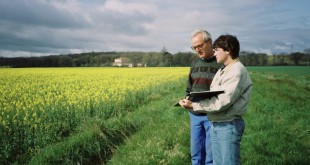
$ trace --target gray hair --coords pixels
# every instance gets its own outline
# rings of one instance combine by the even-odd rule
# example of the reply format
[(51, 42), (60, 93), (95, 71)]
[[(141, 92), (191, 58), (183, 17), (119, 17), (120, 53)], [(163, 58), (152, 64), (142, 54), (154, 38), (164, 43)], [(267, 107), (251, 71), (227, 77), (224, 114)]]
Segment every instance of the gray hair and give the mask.
[(210, 40), (212, 40), (211, 34), (207, 31), (202, 29), (197, 29), (193, 31), (191, 35), (191, 39), (197, 35), (201, 33), (202, 34), (203, 34), (204, 39), (206, 42)]

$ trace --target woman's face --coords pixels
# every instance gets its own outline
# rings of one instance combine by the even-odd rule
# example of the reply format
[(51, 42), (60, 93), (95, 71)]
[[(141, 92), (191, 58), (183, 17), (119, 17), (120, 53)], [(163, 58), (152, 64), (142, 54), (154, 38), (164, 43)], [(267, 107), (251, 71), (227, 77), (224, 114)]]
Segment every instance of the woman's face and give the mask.
[(214, 50), (214, 54), (216, 57), (218, 63), (223, 63), (221, 64), (227, 65), (227, 61), (229, 54), (229, 52), (227, 51), (225, 51), (221, 48), (215, 48)]

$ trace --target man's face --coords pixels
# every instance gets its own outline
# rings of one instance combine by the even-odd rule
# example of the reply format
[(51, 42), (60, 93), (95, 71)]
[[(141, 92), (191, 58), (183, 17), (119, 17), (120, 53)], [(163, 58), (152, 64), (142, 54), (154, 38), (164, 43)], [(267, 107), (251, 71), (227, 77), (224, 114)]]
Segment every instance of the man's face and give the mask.
[(192, 48), (197, 54), (200, 58), (208, 58), (213, 56), (212, 45), (212, 41), (210, 40), (206, 42), (205, 41), (203, 37), (203, 34), (199, 33), (201, 34), (199, 34), (192, 38), (191, 42)]
[(229, 57), (229, 52), (227, 51), (225, 51), (221, 48), (215, 48), (214, 50), (214, 54), (216, 57), (217, 63), (221, 63), (225, 65), (227, 65), (226, 62), (227, 64), (228, 55)]

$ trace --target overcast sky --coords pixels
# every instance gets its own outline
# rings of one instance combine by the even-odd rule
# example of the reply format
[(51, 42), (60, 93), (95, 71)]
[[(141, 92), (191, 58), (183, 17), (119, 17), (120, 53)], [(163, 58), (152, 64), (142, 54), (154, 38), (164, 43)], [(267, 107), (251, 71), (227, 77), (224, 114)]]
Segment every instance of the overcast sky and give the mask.
[(164, 47), (171, 53), (190, 51), (190, 33), (197, 28), (207, 29), (212, 35), (214, 41), (220, 34), (228, 34), (236, 35), (240, 42), (242, 51), (262, 52), (269, 54), (283, 52), (289, 53), (293, 50), (303, 52), (305, 48), (310, 48), (310, 23), (309, 0), (0, 0), (0, 56), (5, 57), (53, 55), (73, 53), (107, 51), (159, 51)]

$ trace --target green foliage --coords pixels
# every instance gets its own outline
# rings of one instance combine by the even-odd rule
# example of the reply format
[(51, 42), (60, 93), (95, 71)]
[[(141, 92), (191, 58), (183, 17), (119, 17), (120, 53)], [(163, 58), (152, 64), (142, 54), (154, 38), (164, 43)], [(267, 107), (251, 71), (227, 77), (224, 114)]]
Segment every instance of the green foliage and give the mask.
[[(0, 57), (0, 67), (13, 67), (17, 68), (26, 67), (109, 67), (113, 66), (114, 59), (121, 57), (129, 58), (134, 66), (138, 66), (159, 67), (182, 66), (190, 66), (193, 60), (197, 59), (199, 57), (193, 52), (179, 52), (175, 54), (171, 54), (164, 48), (159, 52), (93, 52), (77, 54), (60, 55), (56, 55), (37, 57), (24, 57), (8, 58)], [(298, 65), (310, 65), (310, 56), (306, 50), (305, 53), (296, 52), (289, 54), (284, 53), (271, 55), (268, 55), (264, 53), (258, 53), (242, 51), (241, 50), (239, 58), (242, 63), (247, 66), (275, 66)]]

